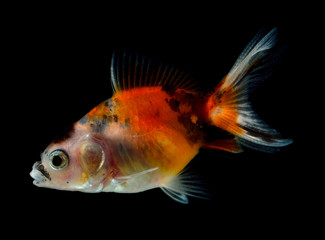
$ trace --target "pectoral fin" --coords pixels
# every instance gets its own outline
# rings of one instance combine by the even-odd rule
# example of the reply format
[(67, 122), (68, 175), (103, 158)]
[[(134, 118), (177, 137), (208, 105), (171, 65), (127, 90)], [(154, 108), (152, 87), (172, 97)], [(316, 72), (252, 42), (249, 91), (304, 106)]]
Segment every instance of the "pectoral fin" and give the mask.
[(174, 200), (183, 204), (188, 204), (189, 202), (189, 201), (186, 195), (173, 190), (166, 187), (161, 187), (162, 191), (165, 193)]
[(154, 168), (152, 168), (138, 173), (127, 176), (119, 177), (118, 177), (114, 179), (120, 182), (124, 182), (130, 179), (131, 179), (147, 174), (155, 171), (158, 170), (158, 167)]

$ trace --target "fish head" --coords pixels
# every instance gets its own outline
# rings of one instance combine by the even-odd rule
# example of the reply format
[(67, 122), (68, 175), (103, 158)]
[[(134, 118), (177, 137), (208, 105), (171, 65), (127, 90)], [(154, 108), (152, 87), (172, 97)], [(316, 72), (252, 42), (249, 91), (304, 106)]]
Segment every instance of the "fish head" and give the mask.
[(41, 155), (41, 160), (34, 163), (30, 176), (34, 179), (33, 184), (39, 187), (51, 188), (54, 189), (75, 191), (90, 192), (98, 192), (102, 190), (106, 182), (110, 180), (110, 168), (111, 164), (110, 157), (110, 152), (108, 146), (98, 138), (93, 136), (90, 133), (80, 137), (75, 136), (60, 142), (52, 142)]

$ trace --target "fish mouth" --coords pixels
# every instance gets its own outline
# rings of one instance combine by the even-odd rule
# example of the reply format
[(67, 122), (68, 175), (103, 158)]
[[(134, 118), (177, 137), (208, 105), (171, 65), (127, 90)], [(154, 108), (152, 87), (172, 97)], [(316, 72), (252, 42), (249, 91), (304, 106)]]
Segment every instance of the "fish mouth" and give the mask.
[(39, 184), (47, 181), (51, 181), (51, 178), (49, 174), (45, 169), (43, 165), (42, 165), (40, 161), (36, 162), (35, 162), (32, 168), (32, 171), (30, 172), (30, 176), (34, 179), (33, 184), (38, 186)]

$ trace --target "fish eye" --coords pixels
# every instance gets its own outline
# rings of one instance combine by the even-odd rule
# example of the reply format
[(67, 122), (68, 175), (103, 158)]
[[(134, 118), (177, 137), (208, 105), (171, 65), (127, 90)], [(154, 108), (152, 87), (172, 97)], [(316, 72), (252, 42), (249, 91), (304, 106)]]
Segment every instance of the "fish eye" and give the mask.
[(52, 169), (57, 170), (61, 170), (65, 169), (68, 165), (69, 161), (69, 157), (68, 156), (64, 151), (60, 150), (56, 150), (52, 152), (51, 152), (49, 156), (49, 163), (52, 168)]

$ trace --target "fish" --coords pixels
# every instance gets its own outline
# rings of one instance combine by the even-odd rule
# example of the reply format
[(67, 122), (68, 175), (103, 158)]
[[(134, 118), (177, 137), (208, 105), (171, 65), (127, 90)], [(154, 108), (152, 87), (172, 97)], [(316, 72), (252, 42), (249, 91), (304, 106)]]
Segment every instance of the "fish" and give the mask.
[(227, 75), (212, 89), (202, 89), (196, 80), (188, 73), (174, 66), (128, 50), (116, 50), (113, 54), (110, 67), (113, 92), (112, 97), (102, 102), (58, 136), (49, 145), (41, 154), (41, 160), (34, 163), (30, 176), (34, 179), (33, 184), (37, 186), (61, 190), (78, 191), (92, 193), (102, 192), (133, 193), (143, 192), (150, 189), (159, 188), (175, 201), (185, 204), (189, 203), (189, 197), (209, 198), (206, 192), (188, 171), (186, 167), (202, 148), (236, 153), (240, 153), (246, 148), (252, 148), (260, 151), (273, 152), (290, 144), (292, 140), (284, 137), (261, 120), (254, 111), (248, 97), (260, 82), (269, 77), (282, 50), (277, 47), (278, 31), (276, 27), (269, 31), (261, 30), (244, 49)]

